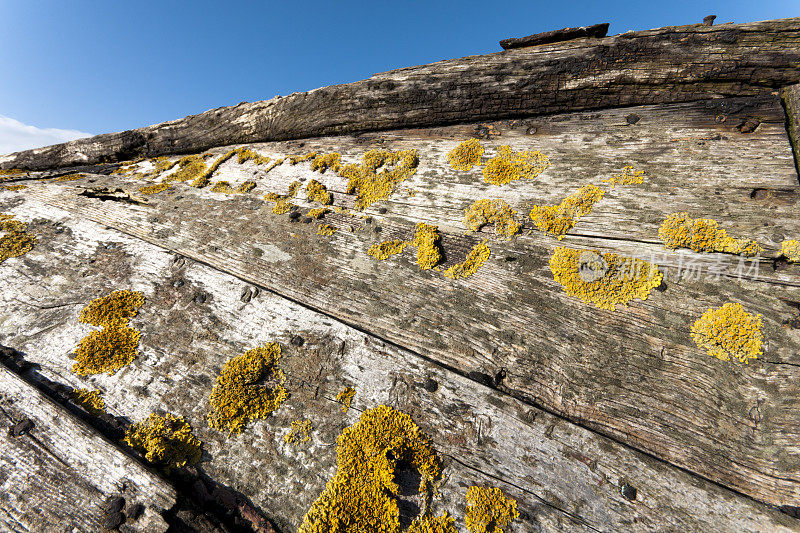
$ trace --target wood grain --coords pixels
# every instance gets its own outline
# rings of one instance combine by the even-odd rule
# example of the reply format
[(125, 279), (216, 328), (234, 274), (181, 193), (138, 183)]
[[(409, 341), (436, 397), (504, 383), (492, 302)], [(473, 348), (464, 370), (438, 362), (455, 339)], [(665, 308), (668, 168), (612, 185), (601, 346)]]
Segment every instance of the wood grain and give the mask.
[[(76, 419), (64, 408), (52, 402), (0, 364), (0, 426), (0, 529), (17, 532), (84, 531), (100, 531), (104, 516), (103, 505), (109, 496), (123, 496), (128, 506), (143, 504), (144, 510), (138, 519), (129, 521), (122, 526), (124, 531), (158, 532), (167, 530), (167, 525), (161, 514), (175, 504), (175, 493), (171, 486), (148, 471), (91, 428)], [(8, 428), (21, 420), (30, 420), (33, 427), (22, 435), (12, 436)]]
[(0, 157), (0, 168), (42, 169), (117, 161), (168, 154), (197, 152), (221, 145), (302, 138), (323, 135), (430, 126), (646, 104), (684, 102), (732, 96), (763, 95), (782, 86), (797, 83), (800, 73), (800, 17), (770, 21), (716, 26), (691, 25), (628, 33), (599, 39), (573, 41), (467, 57), (389, 71), (349, 84), (331, 86), (257, 102), (215, 109), (178, 120), (118, 133), (111, 133)]
[[(489, 382), (518, 399), (552, 412), (766, 503), (791, 506), (800, 501), (798, 431), (800, 336), (795, 328), (800, 291), (797, 266), (773, 272), (766, 257), (759, 272), (737, 277), (738, 258), (719, 253), (707, 256), (663, 249), (656, 239), (657, 226), (669, 212), (683, 210), (716, 219), (733, 234), (755, 237), (773, 254), (778, 246), (766, 238), (778, 232), (788, 237), (797, 235), (796, 179), (786, 134), (780, 123), (777, 94), (748, 101), (730, 100), (567, 115), (542, 121), (542, 132), (527, 136), (518, 125), (500, 123), (501, 139), (486, 141), (490, 149), (507, 142), (517, 149), (542, 149), (553, 154), (553, 166), (536, 180), (501, 188), (484, 185), (478, 173), (456, 173), (446, 167), (446, 152), (480, 125), (402, 132), (370, 139), (335, 137), (304, 144), (258, 145), (260, 151), (292, 153), (313, 148), (343, 151), (351, 159), (371, 146), (420, 149), (421, 166), (416, 176), (384, 203), (386, 214), (371, 210), (372, 224), (347, 215), (327, 215), (339, 231), (330, 239), (315, 235), (315, 225), (292, 224), (287, 217), (271, 215), (257, 196), (227, 196), (184, 186), (152, 198), (147, 205), (132, 205), (77, 196), (87, 186), (139, 186), (99, 175), (66, 184), (35, 183), (16, 198), (27, 197), (68, 211), (80, 220), (94, 221), (207, 264), (402, 347), (475, 380)], [(468, 250), (488, 234), (463, 235), (459, 211), (481, 197), (504, 197), (524, 214), (523, 203), (553, 203), (587, 181), (595, 183), (628, 163), (643, 168), (651, 178), (641, 187), (617, 187), (561, 242), (535, 231), (507, 241), (491, 240), (492, 259), (467, 281), (449, 282), (436, 271), (420, 272), (407, 255), (380, 263), (365, 254), (370, 245), (381, 240), (410, 237), (415, 222), (440, 223), (446, 267), (462, 260)], [(547, 262), (555, 247), (561, 244), (635, 253), (662, 252), (655, 259), (668, 268), (666, 290), (613, 312), (598, 310), (566, 295), (554, 281)], [(705, 310), (733, 300), (764, 316), (765, 354), (749, 366), (731, 365), (709, 357), (689, 337), (689, 327)], [(309, 172), (308, 163), (256, 174), (259, 191), (284, 192), (292, 179), (317, 177), (333, 190), (337, 205), (350, 205), (339, 177)], [(675, 276), (675, 266), (694, 258), (704, 258), (704, 267), (720, 264), (722, 276)], [(222, 168), (219, 179), (252, 177), (251, 166)], [(744, 115), (760, 119), (751, 133), (734, 132)], [(770, 191), (764, 199), (744, 192), (760, 188)], [(630, 126), (623, 113), (639, 115), (641, 120)], [(729, 112), (724, 122), (716, 120), (721, 106)]]
[[(202, 468), (215, 479), (232, 486), (263, 507), (286, 532), (294, 529), (335, 469), (335, 439), (343, 427), (354, 422), (362, 410), (385, 403), (410, 414), (432, 438), (445, 466), (433, 512), (449, 511), (462, 524), (466, 488), (474, 484), (498, 486), (518, 501), (523, 516), (508, 531), (602, 531), (641, 530), (800, 531), (797, 520), (539, 409), (504, 392), (475, 382), (413, 353), (224, 272), (24, 196), (14, 198), (0, 197), (4, 210), (30, 222), (40, 239), (34, 252), (0, 265), (1, 335), (18, 349), (49, 379), (75, 387), (88, 385), (102, 392), (110, 412), (137, 420), (158, 409), (184, 414), (206, 445)], [(226, 360), (250, 348), (274, 340), (285, 346), (282, 363), (291, 397), (270, 419), (251, 423), (241, 436), (229, 438), (207, 427), (204, 419), (213, 380)], [(144, 291), (147, 301), (131, 324), (143, 333), (138, 360), (115, 375), (84, 378), (71, 373), (70, 352), (90, 328), (77, 322), (78, 311), (91, 299), (121, 287)], [(289, 446), (283, 440), (292, 420), (311, 419), (314, 425), (311, 444)], [(334, 397), (347, 385), (357, 390), (352, 409), (344, 415)], [(633, 502), (620, 494), (622, 483), (638, 489)], [(298, 335), (304, 340), (301, 348), (289, 340)], [(281, 255), (265, 246), (265, 258)]]

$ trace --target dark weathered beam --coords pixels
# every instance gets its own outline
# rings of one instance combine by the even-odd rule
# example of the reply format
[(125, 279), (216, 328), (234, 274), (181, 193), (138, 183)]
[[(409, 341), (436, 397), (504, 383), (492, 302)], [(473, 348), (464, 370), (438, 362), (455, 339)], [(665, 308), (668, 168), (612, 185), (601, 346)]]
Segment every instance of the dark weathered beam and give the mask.
[(585, 37), (594, 38), (601, 38), (606, 36), (609, 27), (609, 23), (603, 23), (589, 26), (572, 27), (535, 34), (520, 38), (510, 38), (499, 41), (500, 46), (505, 50), (567, 41)]
[(800, 181), (800, 83), (795, 85), (784, 87), (781, 92), (781, 97), (786, 113), (786, 121), (787, 131), (792, 148), (798, 173), (798, 178)]
[(628, 33), (590, 41), (584, 40), (461, 58), (377, 74), (368, 79), (344, 85), (336, 85), (269, 100), (216, 109), (174, 121), (118, 133), (107, 134), (0, 157), (0, 168), (42, 169), (85, 164), (112, 162), (142, 156), (197, 152), (215, 146), (377, 130), (418, 127), (634, 105), (692, 101), (727, 96), (762, 94), (800, 80), (800, 17), (774, 21), (714, 26), (691, 25)]

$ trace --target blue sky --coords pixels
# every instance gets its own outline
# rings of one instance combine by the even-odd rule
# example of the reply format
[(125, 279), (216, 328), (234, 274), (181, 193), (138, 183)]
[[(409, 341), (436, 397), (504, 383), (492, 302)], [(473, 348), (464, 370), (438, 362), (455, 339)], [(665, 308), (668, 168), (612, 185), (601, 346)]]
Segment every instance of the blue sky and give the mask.
[[(118, 131), (183, 117), (216, 107), (363, 79), (377, 72), (451, 58), (500, 51), (498, 40), (566, 27), (611, 22), (609, 34), (674, 25), (697, 23), (707, 14), (718, 14), (717, 23), (742, 22), (800, 16), (799, 0), (676, 2), (625, 1), (506, 1), (499, 3), (468, 1), (359, 2), (343, 1), (249, 2), (103, 1), (0, 0), (0, 148), (21, 127), (54, 128), (42, 143), (49, 144), (59, 129), (93, 133)], [(60, 134), (65, 138), (76, 135), (75, 131)], [(24, 141), (30, 144), (36, 136), (28, 135)]]

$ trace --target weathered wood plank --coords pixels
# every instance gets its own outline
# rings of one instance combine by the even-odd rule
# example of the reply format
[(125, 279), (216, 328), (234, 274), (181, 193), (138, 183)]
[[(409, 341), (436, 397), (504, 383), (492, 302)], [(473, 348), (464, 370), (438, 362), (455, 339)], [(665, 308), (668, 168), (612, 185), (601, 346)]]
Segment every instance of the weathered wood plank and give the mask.
[[(107, 497), (123, 496), (129, 510), (138, 503), (145, 507), (137, 519), (123, 523), (122, 531), (166, 531), (167, 525), (161, 514), (175, 505), (175, 493), (171, 486), (141, 466), (92, 429), (76, 419), (66, 410), (53, 402), (0, 364), (0, 426), (0, 529), (17, 532), (82, 531), (99, 531), (106, 515), (103, 509)], [(23, 420), (30, 420), (33, 425), (20, 436), (12, 436), (10, 427)]]
[[(331, 238), (316, 236), (314, 228), (258, 211), (263, 204), (252, 197), (232, 197), (186, 187), (153, 198), (146, 207), (75, 196), (86, 185), (34, 184), (22, 194), (209, 264), (431, 358), (466, 375), (506, 376), (498, 386), (519, 398), (544, 407), (689, 470), (766, 502), (794, 506), (800, 498), (797, 409), (800, 339), (794, 327), (800, 293), (797, 268), (738, 279), (733, 274), (737, 259), (718, 254), (731, 277), (667, 280), (667, 290), (613, 312), (598, 310), (566, 296), (551, 275), (547, 261), (559, 242), (537, 233), (490, 243), (495, 257), (467, 282), (449, 282), (436, 273), (419, 271), (406, 257), (377, 263), (365, 253), (370, 244), (388, 238), (409, 238), (415, 222), (442, 222), (445, 266), (460, 261), (478, 238), (461, 236), (456, 207), (442, 208), (455, 196), (460, 209), (480, 197), (504, 197), (506, 188), (490, 188), (473, 175), (464, 176), (447, 170), (444, 154), (456, 143), (443, 144), (419, 132), (405, 139), (401, 133), (380, 145), (396, 148), (419, 148), (422, 161), (417, 176), (402, 185), (434, 192), (409, 198), (400, 191), (386, 203), (388, 214), (375, 217), (383, 231), (378, 235), (357, 219), (329, 216), (341, 230)], [(752, 134), (735, 136), (728, 130), (717, 143), (693, 144), (690, 158), (674, 158), (672, 137), (652, 139), (652, 151), (667, 153), (662, 160), (649, 153), (653, 166), (634, 158), (634, 144), (625, 144), (612, 164), (613, 151), (601, 159), (607, 170), (638, 162), (654, 178), (641, 187), (617, 188), (577, 225), (579, 236), (561, 242), (609, 249), (652, 243), (659, 223), (670, 212), (692, 206), (693, 214), (714, 217), (733, 232), (755, 237), (769, 248), (758, 228), (769, 218), (771, 230), (797, 235), (797, 202), (794, 195), (750, 214), (759, 204), (746, 195), (730, 195), (726, 206), (712, 193), (734, 181), (789, 190), (795, 179), (785, 132), (779, 128), (777, 95), (741, 104), (740, 111), (764, 119)], [(705, 310), (733, 300), (764, 316), (765, 355), (746, 368), (707, 357), (689, 338), (689, 327)], [(523, 198), (551, 204), (584, 183), (608, 174), (572, 174), (580, 154), (590, 154), (594, 136), (566, 147), (550, 170), (534, 182), (513, 184), (507, 197), (516, 209)], [(572, 126), (578, 132), (595, 131), (607, 146), (625, 127), (620, 110), (592, 115), (579, 114), (545, 123), (550, 127), (575, 119), (560, 132), (526, 138), (513, 129), (502, 139), (517, 149), (556, 149)], [(706, 136), (719, 113), (712, 103), (656, 109), (649, 133), (665, 125), (672, 110), (674, 133)], [(337, 178), (286, 165), (270, 172), (257, 190), (284, 192), (291, 179), (315, 177), (340, 192)], [(294, 146), (293, 152), (326, 144), (327, 152), (357, 141), (337, 137)], [(428, 136), (460, 136), (456, 127), (428, 132)], [(94, 185), (120, 185), (116, 179), (93, 175)], [(673, 251), (663, 263), (675, 266), (683, 256)], [(743, 168), (734, 158), (748, 150), (752, 153)], [(662, 191), (669, 185), (678, 188), (680, 201)], [(648, 123), (646, 110), (639, 109), (643, 127)], [(720, 102), (738, 119), (730, 101)], [(731, 166), (748, 172), (726, 174)], [(283, 178), (281, 187), (268, 180)], [(628, 236), (614, 227), (630, 228)]]
[(567, 28), (535, 34), (524, 37), (503, 39), (499, 43), (504, 50), (547, 44), (572, 40), (580, 38), (602, 38), (606, 36), (609, 27), (609, 23), (602, 23), (589, 26)]
[[(472, 484), (495, 484), (518, 500), (523, 516), (509, 531), (596, 531), (647, 530), (800, 531), (798, 521), (478, 383), (325, 316), (216, 270), (27, 198), (10, 210), (30, 223), (41, 239), (34, 251), (0, 266), (0, 300), (8, 311), (0, 325), (0, 333), (40, 366), (42, 375), (73, 386), (91, 385), (103, 393), (110, 411), (136, 420), (157, 408), (182, 413), (193, 423), (209, 454), (202, 466), (213, 478), (228, 483), (265, 507), (287, 531), (292, 530), (334, 471), (336, 434), (358, 417), (358, 411), (384, 403), (409, 413), (433, 439), (446, 468), (434, 512), (448, 511), (462, 521), (465, 489)], [(272, 418), (251, 424), (241, 437), (228, 438), (204, 424), (208, 395), (217, 371), (226, 360), (255, 345), (280, 340), (286, 349), (282, 363), (291, 397)], [(99, 375), (86, 379), (71, 374), (69, 353), (90, 328), (77, 322), (78, 311), (89, 300), (121, 287), (145, 291), (146, 304), (131, 324), (142, 331), (139, 359), (113, 376)], [(313, 420), (312, 444), (295, 448), (282, 441), (292, 419)], [(345, 386), (357, 388), (352, 411), (342, 414), (334, 397)], [(638, 489), (633, 501), (626, 500), (619, 491), (623, 482)], [(288, 342), (296, 334), (305, 339), (302, 348)]]
[(797, 82), (800, 77), (800, 18), (709, 27), (693, 25), (627, 33), (602, 39), (569, 42), (468, 57), (390, 71), (352, 84), (331, 86), (264, 101), (214, 109), (198, 115), (143, 128), (104, 135), (0, 157), (0, 168), (44, 169), (63, 166), (100, 163), (184, 152), (196, 152), (216, 146), (247, 142), (271, 141), (322, 135), (416, 127), (634, 105), (690, 101), (728, 96), (765, 94), (774, 89)]
[(786, 122), (787, 130), (793, 150), (795, 159), (795, 163), (798, 170), (798, 174), (800, 174), (800, 84), (796, 84), (785, 87), (781, 90), (781, 95), (786, 113)]

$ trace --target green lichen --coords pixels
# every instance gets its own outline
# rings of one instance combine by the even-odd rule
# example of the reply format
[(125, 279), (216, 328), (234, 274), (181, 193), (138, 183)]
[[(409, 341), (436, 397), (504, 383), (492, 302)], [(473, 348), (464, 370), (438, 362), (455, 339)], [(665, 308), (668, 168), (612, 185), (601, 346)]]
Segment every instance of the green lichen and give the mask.
[(342, 533), (346, 532), (397, 533), (401, 531), (399, 507), (397, 501), (399, 487), (395, 480), (395, 472), (400, 461), (411, 465), (420, 475), (419, 491), (429, 500), (433, 482), (440, 474), (441, 466), (429, 439), (407, 414), (395, 410), (384, 405), (363, 412), (358, 422), (344, 430), (337, 440), (337, 470), (334, 478), (329, 481), (325, 489), (306, 514), (297, 533)]
[(284, 440), (286, 443), (295, 445), (312, 441), (310, 434), (313, 428), (311, 420), (306, 419), (304, 420), (296, 420), (291, 422), (291, 430), (284, 436)]
[(610, 183), (613, 189), (617, 185), (625, 185), (642, 184), (644, 180), (644, 171), (635, 170), (633, 166), (625, 166), (619, 174), (613, 174), (611, 178), (602, 181), (606, 183)]
[(306, 186), (307, 199), (310, 201), (315, 201), (324, 205), (329, 205), (333, 203), (333, 198), (330, 192), (328, 192), (325, 186), (312, 178)]
[(611, 253), (602, 253), (592, 250), (581, 250), (558, 247), (549, 262), (555, 281), (559, 283), (567, 294), (576, 297), (601, 309), (615, 310), (617, 305), (625, 305), (633, 299), (646, 300), (652, 289), (662, 284), (663, 276), (657, 266), (639, 259), (621, 256)]
[(283, 385), (286, 379), (282, 370), (276, 367), (281, 355), (281, 346), (277, 343), (270, 343), (265, 346), (256, 348), (230, 360), (225, 364), (212, 390), (210, 400), (211, 410), (207, 417), (210, 427), (238, 435), (245, 427), (248, 420), (264, 418), (277, 409), (287, 397), (287, 392)]
[(670, 214), (659, 228), (659, 237), (668, 248), (688, 248), (698, 252), (721, 252), (747, 256), (755, 256), (764, 250), (755, 240), (729, 237), (725, 229), (720, 229), (716, 221), (709, 219), (694, 219), (689, 217), (686, 212)]
[(481, 158), (484, 153), (484, 149), (481, 145), (478, 139), (473, 138), (469, 140), (462, 142), (448, 153), (447, 157), (451, 167), (455, 170), (464, 171), (469, 171), (475, 166), (479, 166), (481, 162)]
[(147, 186), (143, 186), (138, 189), (140, 192), (146, 195), (150, 195), (157, 194), (171, 188), (171, 185), (167, 183), (158, 183), (151, 185)]
[(481, 199), (473, 203), (470, 207), (465, 210), (464, 225), (473, 231), (478, 231), (484, 226), (488, 224), (495, 224), (495, 233), (499, 236), (510, 237), (518, 233), (521, 227), (515, 220), (516, 211), (512, 210), (506, 201), (499, 199)]
[(168, 413), (164, 416), (152, 414), (144, 421), (131, 425), (126, 432), (124, 442), (142, 454), (147, 461), (168, 471), (172, 468), (179, 468), (189, 464), (196, 464), (202, 456), (202, 442), (193, 434), (191, 425), (181, 416), (176, 416)]
[(496, 156), (489, 161), (484, 168), (483, 175), (485, 182), (496, 185), (504, 185), (520, 179), (534, 179), (550, 166), (549, 158), (545, 155), (538, 151), (532, 152), (528, 151), (518, 152), (513, 152), (510, 146), (501, 146)]
[(471, 533), (502, 533), (509, 522), (519, 517), (516, 500), (505, 496), (500, 488), (495, 488), (472, 486), (467, 490), (467, 507), (465, 515), (465, 524)]
[(0, 233), (4, 233), (0, 240), (0, 264), (11, 258), (19, 257), (32, 250), (36, 242), (35, 236), (27, 231), (27, 224), (14, 220), (12, 215), (0, 213)]
[(78, 405), (88, 412), (90, 415), (97, 416), (105, 414), (105, 403), (98, 391), (92, 391), (88, 389), (83, 388), (70, 391), (70, 399)]
[(567, 197), (559, 204), (552, 206), (544, 206), (534, 205), (530, 212), (530, 216), (536, 226), (541, 230), (557, 236), (560, 241), (564, 236), (577, 222), (583, 216), (591, 212), (592, 206), (603, 197), (604, 191), (592, 184), (581, 186), (578, 191)]
[(444, 276), (451, 279), (465, 278), (474, 274), (482, 264), (490, 258), (490, 250), (484, 241), (472, 248), (464, 262), (452, 266), (444, 271)]
[(740, 303), (726, 303), (719, 309), (709, 309), (691, 326), (691, 336), (699, 348), (707, 350), (708, 355), (729, 362), (732, 358), (747, 365), (751, 359), (756, 359), (762, 352), (763, 335), (761, 330), (762, 326), (762, 315), (754, 315), (746, 312)]
[(342, 405), (342, 412), (346, 414), (350, 408), (352, 400), (355, 396), (356, 392), (355, 388), (349, 386), (339, 392), (337, 396), (336, 401)]
[(378, 201), (388, 198), (399, 184), (414, 175), (419, 163), (416, 150), (409, 150), (394, 152), (385, 150), (375, 149), (367, 152), (363, 155), (361, 165), (351, 164), (344, 166), (341, 170), (340, 175), (348, 179), (347, 194), (356, 193), (355, 209), (363, 210)]

